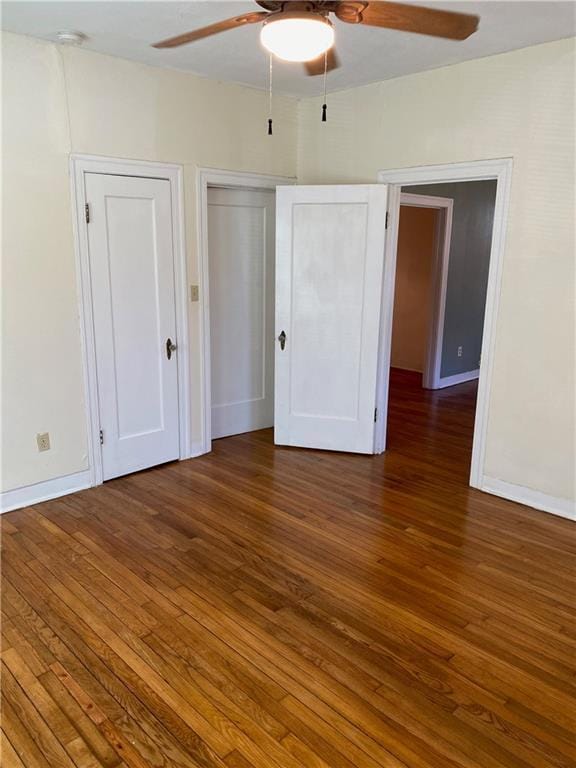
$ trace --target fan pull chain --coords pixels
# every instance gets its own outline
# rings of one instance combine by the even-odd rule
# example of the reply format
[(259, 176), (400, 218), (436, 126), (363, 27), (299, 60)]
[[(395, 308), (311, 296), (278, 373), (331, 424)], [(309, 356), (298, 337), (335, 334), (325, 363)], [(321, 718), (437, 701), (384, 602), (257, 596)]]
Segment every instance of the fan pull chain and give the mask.
[(327, 122), (327, 115), (326, 92), (327, 70), (327, 56), (329, 54), (325, 50), (324, 57), (324, 72), (323, 91), (323, 95), (322, 116), (322, 122)]
[(272, 103), (273, 81), (273, 58), (271, 53), (269, 59), (269, 107), (268, 130), (268, 134), (269, 136), (273, 135)]

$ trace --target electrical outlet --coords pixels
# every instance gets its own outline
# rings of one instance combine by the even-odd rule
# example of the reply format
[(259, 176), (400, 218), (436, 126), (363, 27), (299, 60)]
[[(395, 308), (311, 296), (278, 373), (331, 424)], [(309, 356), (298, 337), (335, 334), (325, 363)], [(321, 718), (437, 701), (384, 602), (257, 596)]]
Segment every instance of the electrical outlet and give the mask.
[(50, 445), (50, 437), (48, 432), (44, 433), (38, 433), (36, 436), (38, 451), (41, 452), (50, 450), (51, 446)]
[(458, 346), (457, 353), (457, 355), (459, 358), (462, 357), (463, 352), (463, 348), (462, 346)]
[(190, 288), (190, 300), (193, 302), (198, 302), (199, 300), (199, 286), (197, 285), (191, 285)]

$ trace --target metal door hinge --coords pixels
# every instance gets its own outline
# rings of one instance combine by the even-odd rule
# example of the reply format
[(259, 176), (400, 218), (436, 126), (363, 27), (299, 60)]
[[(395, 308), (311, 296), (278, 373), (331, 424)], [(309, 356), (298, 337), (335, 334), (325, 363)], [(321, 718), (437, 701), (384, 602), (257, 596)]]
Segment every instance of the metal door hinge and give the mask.
[(100, 429), (99, 432), (99, 439), (101, 446), (104, 442), (104, 434), (102, 429)]
[(389, 213), (387, 210), (385, 220), (385, 229), (388, 229), (389, 221)]
[(374, 411), (374, 422), (377, 422), (377, 408), (375, 408)]
[(89, 223), (90, 221), (90, 212), (89, 205), (87, 202), (85, 205), (85, 219), (86, 223)]

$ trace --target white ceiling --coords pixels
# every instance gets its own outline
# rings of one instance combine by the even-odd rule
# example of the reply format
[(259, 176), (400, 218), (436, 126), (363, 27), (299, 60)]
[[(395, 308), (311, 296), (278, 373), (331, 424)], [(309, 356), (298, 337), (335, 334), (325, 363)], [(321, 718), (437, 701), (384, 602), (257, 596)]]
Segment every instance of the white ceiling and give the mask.
[[(214, 79), (237, 82), (256, 88), (266, 88), (267, 60), (258, 38), (260, 25), (253, 25), (231, 31), (173, 50), (157, 50), (150, 47), (152, 42), (257, 8), (254, 2), (209, 0), (202, 2), (173, 2), (169, 0), (146, 2), (117, 0), (109, 2), (68, 0), (59, 2), (28, 0), (2, 2), (1, 27), (6, 30), (54, 41), (59, 30), (78, 30), (89, 36), (84, 48), (153, 65), (181, 69)], [(356, 26), (335, 21), (337, 45), (342, 67), (328, 75), (328, 90), (334, 91), (576, 35), (576, 5), (572, 2), (510, 0), (471, 2), (428, 2), (420, 0), (419, 5), (473, 13), (481, 17), (479, 30), (466, 41), (456, 42), (396, 31)], [(277, 62), (274, 73), (275, 91), (302, 96), (318, 95), (322, 89), (322, 77), (305, 77), (301, 65)]]

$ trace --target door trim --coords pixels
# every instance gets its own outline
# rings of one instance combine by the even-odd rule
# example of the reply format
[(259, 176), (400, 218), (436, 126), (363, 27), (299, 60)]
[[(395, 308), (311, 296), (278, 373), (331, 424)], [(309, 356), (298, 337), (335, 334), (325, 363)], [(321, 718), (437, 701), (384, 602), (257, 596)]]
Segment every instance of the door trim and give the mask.
[(438, 211), (438, 222), (436, 227), (435, 236), (433, 266), (430, 292), (431, 296), (426, 345), (426, 356), (424, 365), (422, 387), (429, 389), (436, 389), (446, 385), (441, 378), (441, 356), (442, 350), (448, 274), (452, 230), (453, 208), (454, 201), (450, 198), (416, 194), (401, 193), (400, 205), (413, 207), (430, 208)]
[(211, 410), (211, 380), (209, 282), (208, 221), (208, 187), (214, 187), (265, 191), (266, 190), (275, 191), (277, 186), (295, 184), (295, 177), (265, 175), (249, 172), (237, 172), (220, 169), (198, 167), (197, 172), (197, 239), (199, 259), (199, 308), (201, 351), (200, 357), (201, 363), (200, 379), (201, 383), (200, 400), (201, 404), (202, 426), (201, 453), (209, 453), (212, 449)]
[(100, 419), (97, 391), (97, 373), (87, 226), (85, 222), (85, 206), (87, 202), (85, 191), (85, 174), (92, 173), (169, 180), (172, 205), (172, 228), (174, 256), (175, 302), (176, 329), (178, 344), (178, 379), (180, 460), (191, 457), (189, 348), (189, 326), (187, 310), (187, 270), (184, 225), (183, 169), (180, 165), (79, 154), (71, 154), (70, 159), (70, 170), (75, 251), (84, 383), (86, 402), (88, 461), (91, 486), (103, 484), (102, 456), (99, 439)]
[[(378, 171), (377, 182), (390, 184), (390, 226), (388, 230), (387, 246), (388, 262), (385, 271), (383, 287), (384, 315), (380, 340), (381, 378), (378, 393), (378, 413), (385, 413), (387, 409), (391, 340), (391, 313), (390, 302), (393, 298), (396, 262), (401, 187), (425, 184), (488, 180), (496, 180), (497, 184), (483, 331), (477, 402), (475, 418), (470, 479), (470, 486), (484, 490), (484, 472), (486, 440), (495, 348), (495, 338), (498, 314), (513, 165), (512, 157), (439, 165), (420, 166)], [(385, 447), (386, 428), (385, 419), (378, 419), (375, 437), (375, 453), (381, 453)]]

